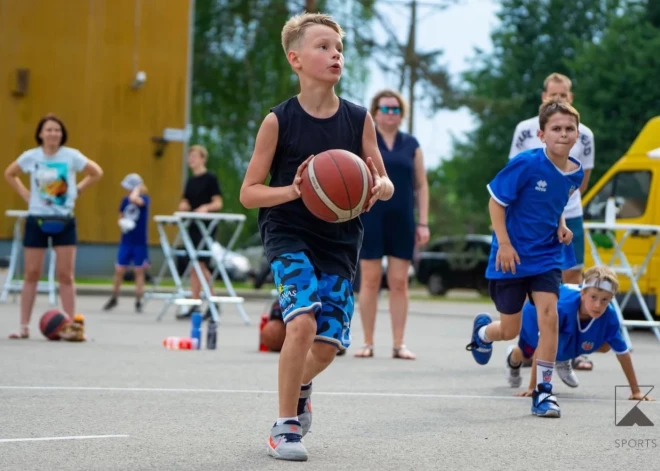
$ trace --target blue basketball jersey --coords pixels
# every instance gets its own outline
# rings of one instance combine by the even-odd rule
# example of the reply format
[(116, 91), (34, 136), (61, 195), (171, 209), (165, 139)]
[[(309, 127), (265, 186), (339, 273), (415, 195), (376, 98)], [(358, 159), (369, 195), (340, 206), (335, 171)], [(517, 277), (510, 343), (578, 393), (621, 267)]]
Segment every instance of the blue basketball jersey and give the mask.
[(150, 199), (148, 195), (144, 194), (140, 196), (144, 201), (144, 205), (140, 206), (130, 202), (127, 196), (123, 197), (120, 205), (119, 210), (124, 218), (132, 219), (136, 224), (134, 229), (123, 234), (122, 235), (120, 243), (124, 245), (147, 245), (148, 235), (148, 217), (149, 213)]
[[(559, 328), (557, 357), (556, 361), (565, 361), (575, 358), (580, 355), (593, 353), (606, 343), (618, 354), (628, 353), (628, 347), (621, 333), (621, 327), (614, 307), (610, 304), (602, 316), (584, 323), (580, 321), (579, 314), (581, 286), (563, 284), (560, 289), (560, 297), (558, 303)], [(527, 300), (523, 309), (522, 329), (520, 335), (523, 341), (535, 349), (538, 345), (539, 332), (536, 308)]]
[(565, 258), (569, 251), (558, 239), (557, 232), (559, 221), (570, 196), (581, 185), (584, 173), (579, 160), (568, 157), (578, 168), (570, 172), (564, 172), (557, 168), (547, 156), (543, 147), (523, 152), (511, 160), (507, 164), (488, 185), (488, 190), (495, 201), (506, 208), (506, 226), (511, 243), (518, 254), (521, 262), (516, 268), (516, 273), (504, 273), (495, 269), (496, 255), (499, 247), (496, 235), (493, 233), (492, 246), (486, 274), (487, 279), (497, 279), (518, 278), (536, 275), (558, 268), (566, 268), (569, 263)]

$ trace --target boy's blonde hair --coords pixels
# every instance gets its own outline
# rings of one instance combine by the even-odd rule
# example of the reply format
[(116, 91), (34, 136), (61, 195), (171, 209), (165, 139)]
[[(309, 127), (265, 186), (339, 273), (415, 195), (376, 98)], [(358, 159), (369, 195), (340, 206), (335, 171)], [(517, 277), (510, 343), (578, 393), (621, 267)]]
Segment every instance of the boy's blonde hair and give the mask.
[(397, 99), (401, 108), (401, 113), (400, 115), (402, 119), (405, 117), (407, 109), (407, 105), (402, 95), (398, 92), (394, 90), (390, 89), (384, 89), (376, 94), (373, 98), (371, 102), (370, 113), (374, 118), (379, 108), (379, 102), (381, 98), (388, 97), (392, 97)]
[(322, 25), (332, 28), (342, 39), (345, 34), (341, 27), (330, 15), (318, 13), (308, 13), (304, 13), (290, 18), (283, 27), (281, 35), (282, 41), (282, 46), (286, 55), (292, 49), (299, 46), (302, 39), (307, 28), (314, 25)]
[(589, 287), (586, 285), (595, 285), (597, 289), (599, 284), (604, 281), (609, 282), (612, 287), (613, 294), (618, 293), (619, 285), (617, 274), (609, 267), (605, 266), (595, 266), (588, 269), (584, 274), (583, 289)]
[(578, 111), (570, 104), (559, 98), (552, 98), (543, 102), (539, 109), (539, 121), (540, 129), (544, 131), (545, 130), (545, 126), (552, 115), (559, 113), (572, 116), (576, 119), (576, 126), (579, 127), (580, 121), (580, 116)]
[(204, 146), (200, 145), (194, 145), (189, 148), (188, 153), (189, 154), (195, 151), (199, 152), (201, 156), (202, 156), (204, 160), (207, 160), (208, 156), (208, 151)]
[(547, 91), (548, 84), (551, 82), (562, 83), (566, 84), (570, 90), (572, 87), (572, 82), (569, 77), (565, 75), (557, 73), (552, 73), (545, 79), (543, 83), (544, 91)]

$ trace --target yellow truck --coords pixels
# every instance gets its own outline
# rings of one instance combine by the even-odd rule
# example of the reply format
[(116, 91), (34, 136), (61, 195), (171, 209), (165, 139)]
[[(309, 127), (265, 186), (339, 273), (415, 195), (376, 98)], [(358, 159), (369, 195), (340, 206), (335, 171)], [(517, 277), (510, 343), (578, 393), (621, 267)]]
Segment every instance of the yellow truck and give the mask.
[[(617, 209), (616, 222), (627, 224), (640, 224), (660, 226), (660, 115), (648, 121), (629, 149), (591, 188), (583, 198), (584, 216), (585, 222), (602, 222), (605, 218), (605, 210), (608, 198), (614, 197)], [(649, 262), (645, 272), (638, 282), (639, 287), (650, 311), (656, 318), (660, 318), (660, 304), (657, 299), (660, 288), (660, 247), (658, 247)], [(639, 267), (647, 255), (655, 238), (655, 234), (633, 233), (623, 245), (623, 250), (632, 268)], [(592, 234), (602, 261), (606, 264), (614, 254), (608, 238), (603, 234)], [(585, 241), (585, 267), (595, 264), (590, 252), (589, 243)], [(638, 310), (639, 305), (633, 293), (626, 307), (626, 312)], [(630, 280), (625, 276), (620, 276), (621, 290), (624, 293), (630, 289)], [(617, 235), (617, 240), (622, 236), (622, 232)]]

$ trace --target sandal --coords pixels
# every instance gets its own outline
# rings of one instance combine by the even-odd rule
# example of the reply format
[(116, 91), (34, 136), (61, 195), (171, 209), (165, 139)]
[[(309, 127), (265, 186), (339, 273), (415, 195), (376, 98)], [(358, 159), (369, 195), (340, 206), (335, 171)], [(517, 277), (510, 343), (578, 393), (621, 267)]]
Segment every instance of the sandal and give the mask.
[(29, 339), (29, 327), (26, 325), (21, 325), (19, 332), (9, 333), (11, 334), (7, 337), (10, 339)]
[(358, 358), (369, 358), (374, 356), (373, 347), (373, 345), (366, 344), (357, 352), (356, 352), (354, 356)]
[(402, 344), (401, 346), (393, 348), (393, 358), (397, 359), (414, 360), (417, 358), (415, 354), (410, 351), (406, 346)]
[(573, 369), (577, 370), (590, 371), (593, 369), (593, 362), (585, 355), (581, 355), (572, 360), (572, 365)]

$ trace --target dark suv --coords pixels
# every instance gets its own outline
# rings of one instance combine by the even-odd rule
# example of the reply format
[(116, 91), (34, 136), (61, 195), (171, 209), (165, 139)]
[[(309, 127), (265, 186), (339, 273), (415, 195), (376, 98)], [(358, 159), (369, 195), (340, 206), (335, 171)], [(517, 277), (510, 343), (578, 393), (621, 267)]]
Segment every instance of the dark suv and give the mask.
[(450, 289), (458, 288), (475, 289), (482, 295), (488, 295), (488, 283), (485, 276), (491, 245), (492, 235), (469, 234), (469, 235), (442, 237), (431, 242), (424, 251), (420, 252), (417, 259), (415, 272), (418, 281), (427, 286), (431, 295), (443, 295)]

